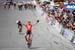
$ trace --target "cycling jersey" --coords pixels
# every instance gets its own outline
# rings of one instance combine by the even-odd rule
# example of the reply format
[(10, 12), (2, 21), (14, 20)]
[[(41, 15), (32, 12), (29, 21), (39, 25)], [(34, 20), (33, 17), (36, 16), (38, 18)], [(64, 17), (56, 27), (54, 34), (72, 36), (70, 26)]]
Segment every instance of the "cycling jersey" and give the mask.
[(27, 31), (33, 30), (32, 29), (32, 24), (26, 24), (25, 27)]

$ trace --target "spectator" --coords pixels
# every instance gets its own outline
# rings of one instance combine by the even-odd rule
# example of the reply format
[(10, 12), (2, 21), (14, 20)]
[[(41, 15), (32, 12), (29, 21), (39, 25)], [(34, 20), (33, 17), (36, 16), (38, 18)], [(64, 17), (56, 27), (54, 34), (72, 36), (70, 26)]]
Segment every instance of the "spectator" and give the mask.
[(13, 2), (14, 10), (16, 7), (16, 2)]
[(22, 6), (22, 2), (18, 3), (18, 6), (19, 10), (22, 10), (23, 4)]

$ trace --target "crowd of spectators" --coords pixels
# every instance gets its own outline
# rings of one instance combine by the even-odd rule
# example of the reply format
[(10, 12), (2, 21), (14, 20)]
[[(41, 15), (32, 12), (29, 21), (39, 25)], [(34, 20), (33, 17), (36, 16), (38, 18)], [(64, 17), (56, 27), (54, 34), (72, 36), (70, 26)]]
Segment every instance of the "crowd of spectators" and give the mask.
[[(49, 3), (48, 5), (46, 2), (42, 3), (38, 1), (40, 0), (37, 0), (37, 4), (39, 4), (43, 11), (47, 13), (48, 14), (48, 18), (51, 18), (50, 17), (55, 19), (60, 23), (58, 24), (62, 24), (64, 28), (67, 28), (71, 30), (75, 30), (75, 10), (66, 10), (64, 5), (61, 1), (59, 6), (54, 6), (53, 9), (49, 9), (51, 8)], [(51, 19), (49, 19), (48, 23), (49, 21), (51, 24)], [(70, 3), (75, 3), (73, 2), (67, 1)]]

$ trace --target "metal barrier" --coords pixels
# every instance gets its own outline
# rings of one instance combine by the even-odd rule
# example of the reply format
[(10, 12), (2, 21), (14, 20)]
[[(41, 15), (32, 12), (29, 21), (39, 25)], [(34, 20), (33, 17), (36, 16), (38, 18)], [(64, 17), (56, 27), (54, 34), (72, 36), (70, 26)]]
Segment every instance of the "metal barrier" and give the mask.
[(71, 30), (67, 28), (62, 27), (61, 32), (60, 32), (62, 35), (63, 36), (67, 39), (71, 41), (73, 43), (75, 43), (74, 40), (75, 42), (75, 31)]

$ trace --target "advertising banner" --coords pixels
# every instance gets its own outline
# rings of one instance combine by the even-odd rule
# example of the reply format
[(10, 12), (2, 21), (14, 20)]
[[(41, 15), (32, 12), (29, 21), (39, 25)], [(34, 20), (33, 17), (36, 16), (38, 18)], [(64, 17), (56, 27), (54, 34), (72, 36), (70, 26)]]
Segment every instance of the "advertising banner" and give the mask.
[(75, 10), (75, 4), (66, 4), (65, 7), (66, 10)]

